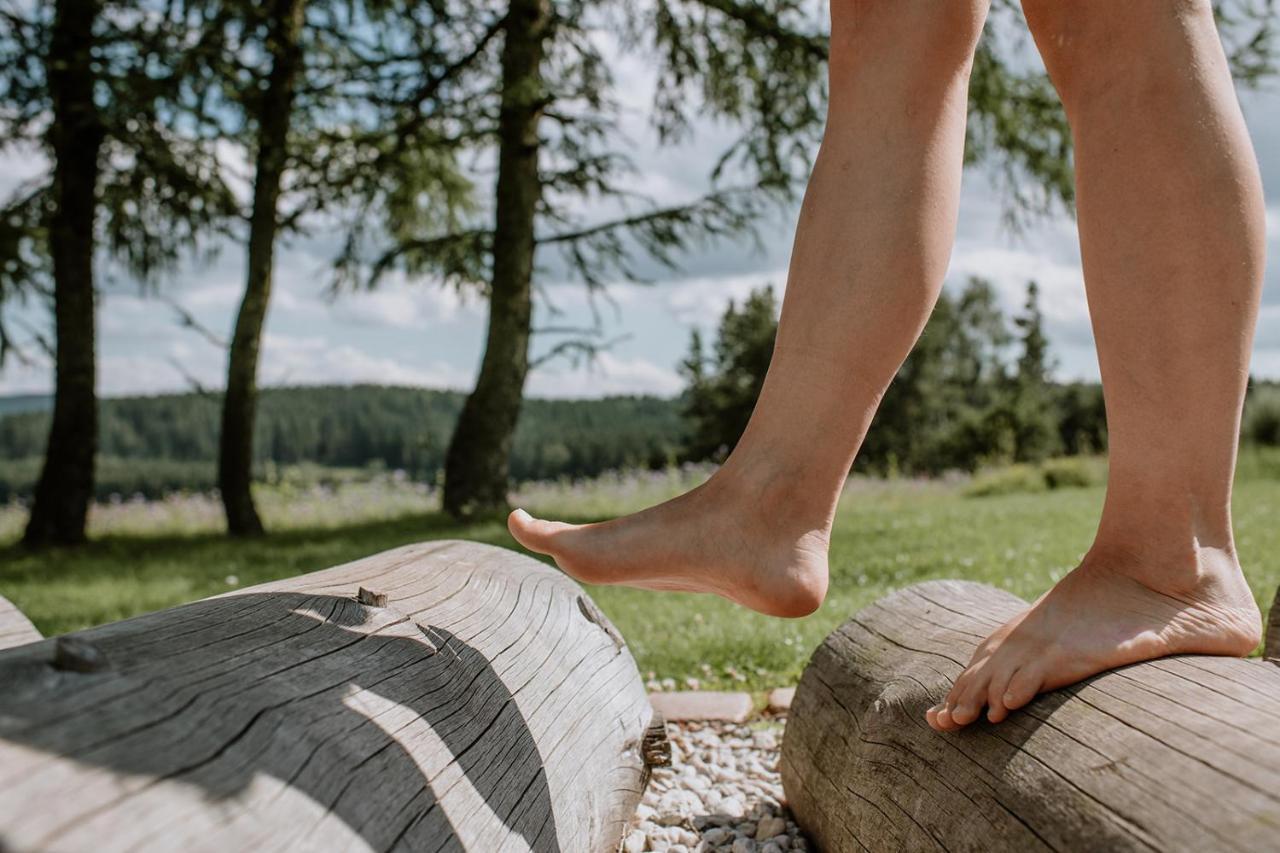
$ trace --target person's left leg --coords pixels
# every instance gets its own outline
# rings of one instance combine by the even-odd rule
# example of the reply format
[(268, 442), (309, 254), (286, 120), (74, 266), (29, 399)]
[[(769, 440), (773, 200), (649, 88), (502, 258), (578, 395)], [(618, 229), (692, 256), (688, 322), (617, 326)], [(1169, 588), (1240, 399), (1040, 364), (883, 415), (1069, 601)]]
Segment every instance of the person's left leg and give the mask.
[(1076, 151), (1078, 214), (1085, 280), (1107, 406), (1110, 466), (1105, 504), (1096, 538), (1082, 564), (1020, 616), (985, 641), (944, 702), (925, 715), (935, 730), (950, 731), (977, 720), (984, 706), (995, 723), (1042, 691), (1060, 688), (1109, 669), (1174, 653), (1247, 655), (1260, 639), (1260, 615), (1236, 557), (1231, 524), (1231, 490), (1241, 412), (1263, 271), (1264, 216), (1258, 171), (1207, 0), (1023, 0), (1024, 12), (1071, 122)]
[(801, 209), (775, 349), (760, 396), (745, 432), (725, 464), (700, 488), (642, 512), (600, 524), (574, 525), (536, 519), (518, 510), (509, 519), (510, 532), (525, 548), (552, 556), (568, 574), (588, 582), (714, 593), (771, 616), (802, 616), (819, 607), (828, 586), (827, 550), (832, 519), (851, 465), (882, 395), (920, 333), (941, 288), (954, 237), (963, 159), (968, 83), (974, 50), (987, 13), (987, 0), (832, 0), (829, 113), (824, 138)]

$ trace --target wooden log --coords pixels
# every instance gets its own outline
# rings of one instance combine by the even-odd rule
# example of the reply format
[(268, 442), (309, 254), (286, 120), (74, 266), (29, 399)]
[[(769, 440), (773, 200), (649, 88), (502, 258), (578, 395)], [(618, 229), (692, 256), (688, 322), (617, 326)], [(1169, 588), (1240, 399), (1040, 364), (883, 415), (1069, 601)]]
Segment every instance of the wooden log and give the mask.
[(1020, 598), (977, 583), (945, 581), (922, 583), (894, 593), (860, 612), (821, 643), (804, 672), (791, 708), (782, 751), (782, 781), (795, 818), (824, 851), (973, 850), (1182, 851), (1275, 849), (1280, 833), (1280, 666), (1260, 660), (1183, 656), (1134, 665), (1043, 696), (997, 726), (981, 721), (956, 734), (937, 734), (926, 726), (923, 712), (942, 697), (977, 645), (996, 627), (1027, 606)]
[(1264, 646), (1264, 657), (1280, 662), (1280, 588), (1278, 588), (1270, 610), (1266, 628)]
[(492, 546), (432, 541), (344, 565), (0, 653), (0, 850), (247, 850), (282, 849), (606, 851), (615, 849), (648, 775), (644, 754), (660, 755), (641, 678), (617, 631), (571, 579), (537, 561)]
[(0, 596), (0, 649), (8, 648), (42, 640), (42, 635), (18, 608), (2, 596)]

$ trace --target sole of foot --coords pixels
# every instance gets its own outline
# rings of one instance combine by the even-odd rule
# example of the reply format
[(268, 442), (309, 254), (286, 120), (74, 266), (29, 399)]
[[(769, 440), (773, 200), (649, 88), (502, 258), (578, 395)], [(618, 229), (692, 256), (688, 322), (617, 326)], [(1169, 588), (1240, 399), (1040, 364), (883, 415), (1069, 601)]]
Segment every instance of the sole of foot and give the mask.
[(705, 486), (660, 505), (613, 521), (578, 525), (538, 519), (519, 509), (510, 514), (507, 525), (514, 539), (530, 551), (551, 556), (565, 573), (587, 584), (620, 585), (652, 590), (712, 593), (766, 615), (793, 618), (812, 614), (824, 601), (828, 582), (828, 530), (768, 515), (756, 507), (743, 508), (721, 499)]
[(997, 723), (1041, 693), (1071, 685), (1096, 674), (1130, 664), (1176, 654), (1245, 656), (1255, 649), (1261, 638), (1261, 614), (1233, 555), (1221, 552), (1201, 556), (1192, 578), (1175, 588), (1159, 589), (1137, 578), (1141, 575), (1108, 569), (1088, 559), (1022, 614), (999, 628), (979, 647), (943, 702), (925, 712), (928, 725), (941, 732), (953, 732), (977, 720), (985, 706), (989, 722)]

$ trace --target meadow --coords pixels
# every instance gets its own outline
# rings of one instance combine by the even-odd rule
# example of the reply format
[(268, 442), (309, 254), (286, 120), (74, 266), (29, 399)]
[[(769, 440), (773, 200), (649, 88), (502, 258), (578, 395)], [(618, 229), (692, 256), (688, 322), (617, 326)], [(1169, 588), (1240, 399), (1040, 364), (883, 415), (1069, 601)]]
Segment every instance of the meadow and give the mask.
[[(1088, 545), (1102, 502), (1105, 465), (1097, 459), (998, 469), (978, 476), (928, 480), (851, 478), (843, 495), (832, 536), (830, 594), (820, 611), (802, 620), (771, 620), (712, 597), (596, 587), (589, 592), (624, 634), (647, 680), (661, 686), (761, 689), (793, 682), (821, 638), (855, 611), (897, 587), (932, 578), (966, 578), (991, 584), (1033, 599), (1074, 566)], [(270, 535), (260, 540), (235, 541), (224, 538), (220, 503), (208, 494), (173, 494), (161, 500), (116, 499), (93, 506), (90, 545), (79, 549), (27, 552), (16, 545), (26, 514), (16, 503), (0, 508), (0, 593), (18, 605), (46, 635), (62, 633), (285, 576), (316, 570), (416, 541), (456, 537), (515, 548), (501, 520), (459, 525), (440, 512), (434, 489), (390, 473), (371, 476), (286, 478), (257, 492)], [(692, 466), (656, 472), (609, 474), (589, 481), (530, 484), (517, 490), (512, 501), (533, 511), (571, 520), (593, 520), (640, 508), (685, 490), (709, 475), (710, 468)], [(1234, 499), (1238, 549), (1256, 596), (1265, 610), (1280, 582), (1280, 452), (1246, 450)]]

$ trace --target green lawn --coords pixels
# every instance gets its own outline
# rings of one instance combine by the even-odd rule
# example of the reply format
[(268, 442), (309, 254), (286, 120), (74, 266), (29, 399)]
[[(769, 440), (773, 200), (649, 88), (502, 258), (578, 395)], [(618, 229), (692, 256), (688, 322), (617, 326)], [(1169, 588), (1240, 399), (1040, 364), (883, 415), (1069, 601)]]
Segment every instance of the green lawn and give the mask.
[[(778, 620), (760, 616), (711, 597), (594, 587), (591, 593), (627, 639), (644, 673), (682, 683), (692, 677), (705, 686), (762, 688), (793, 681), (820, 638), (856, 610), (894, 588), (929, 578), (969, 578), (1033, 598), (1074, 565), (1088, 544), (1103, 497), (1099, 486), (979, 497), (966, 496), (964, 484), (854, 480), (845, 494), (832, 537), (830, 595), (819, 612), (803, 620)], [(157, 504), (128, 504), (98, 508), (94, 520), (95, 542), (82, 549), (33, 554), (9, 546), (21, 528), (21, 511), (14, 507), (0, 510), (0, 593), (20, 606), (46, 634), (59, 633), (281, 577), (323, 568), (418, 540), (459, 537), (515, 548), (500, 522), (460, 525), (431, 510), (433, 500), (422, 489), (389, 481), (337, 490), (263, 490), (261, 500), (274, 533), (261, 541), (231, 542), (220, 536), (216, 504), (204, 497), (177, 498)], [(538, 486), (517, 497), (529, 509), (584, 521), (639, 507), (688, 487), (702, 472), (619, 477), (582, 486)], [(1280, 578), (1280, 478), (1255, 475), (1238, 484), (1235, 503), (1238, 547), (1259, 602), (1268, 605)]]

